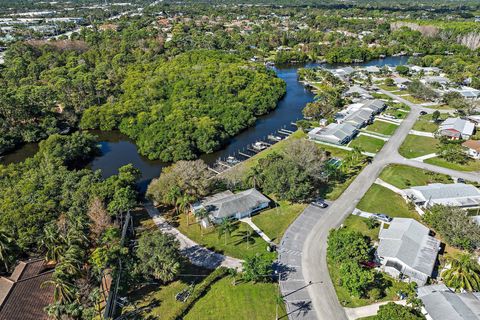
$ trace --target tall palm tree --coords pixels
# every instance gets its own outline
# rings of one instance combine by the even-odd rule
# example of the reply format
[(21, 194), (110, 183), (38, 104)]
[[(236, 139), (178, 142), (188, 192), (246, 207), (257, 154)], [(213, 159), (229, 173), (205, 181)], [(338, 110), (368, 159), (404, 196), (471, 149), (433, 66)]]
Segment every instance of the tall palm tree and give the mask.
[[(200, 220), (201, 222), (204, 219), (208, 219), (210, 213), (206, 210), (206, 209), (202, 208), (195, 213), (196, 218)], [(203, 228), (200, 222), (200, 224), (199, 225), (201, 229), (201, 235), (203, 238)]]
[(59, 233), (57, 225), (54, 222), (45, 226), (42, 240), (42, 244), (46, 250), (46, 259), (50, 261), (56, 262), (60, 260), (64, 253), (65, 249), (63, 236)]
[(260, 170), (255, 166), (251, 168), (246, 179), (247, 179), (247, 183), (248, 185), (252, 185), (253, 188), (257, 188), (261, 187), (261, 177), (262, 175)]
[(48, 280), (42, 283), (41, 287), (50, 286), (54, 286), (54, 302), (63, 303), (72, 303), (75, 297), (74, 285), (69, 281), (67, 279), (66, 275), (60, 271), (56, 270), (51, 280)]
[(177, 206), (179, 211), (185, 213), (187, 217), (187, 226), (191, 225), (190, 224), (189, 221), (190, 211), (189, 213), (190, 205), (196, 199), (192, 196), (187, 194), (183, 194), (183, 195), (177, 198), (176, 202), (176, 206)]
[(7, 232), (4, 228), (0, 228), (0, 261), (4, 264), (5, 268), (5, 271), (9, 271), (9, 264), (10, 260), (8, 255), (11, 253), (13, 243), (13, 239)]
[(165, 195), (165, 200), (164, 198), (165, 203), (171, 205), (175, 207), (175, 211), (178, 213), (177, 201), (181, 196), (181, 192), (180, 188), (176, 187), (174, 187), (168, 191)]
[(449, 257), (448, 261), (450, 264), (450, 268), (442, 272), (442, 276), (447, 286), (455, 288), (457, 290), (463, 289), (469, 291), (480, 291), (480, 267), (475, 258), (475, 257), (468, 253), (463, 253), (455, 256)]
[(233, 231), (235, 230), (235, 226), (231, 219), (225, 218), (224, 217), (219, 225), (217, 225), (217, 230), (219, 238), (223, 235), (225, 240), (225, 246), (227, 243), (227, 236), (230, 236)]

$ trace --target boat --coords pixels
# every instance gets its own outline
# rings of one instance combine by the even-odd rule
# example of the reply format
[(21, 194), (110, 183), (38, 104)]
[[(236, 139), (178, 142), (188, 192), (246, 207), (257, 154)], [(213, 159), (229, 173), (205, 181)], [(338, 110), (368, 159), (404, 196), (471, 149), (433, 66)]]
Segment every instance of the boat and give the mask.
[(226, 163), (230, 165), (234, 165), (239, 163), (241, 161), (232, 156), (228, 156), (226, 159)]
[(261, 151), (266, 149), (268, 147), (262, 142), (255, 142), (252, 146), (253, 149), (257, 151)]

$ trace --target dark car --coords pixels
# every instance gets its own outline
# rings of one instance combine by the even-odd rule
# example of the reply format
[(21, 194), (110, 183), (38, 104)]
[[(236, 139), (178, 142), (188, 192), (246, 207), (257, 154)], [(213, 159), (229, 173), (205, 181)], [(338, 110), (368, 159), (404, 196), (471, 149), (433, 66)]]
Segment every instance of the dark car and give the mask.
[(312, 205), (322, 208), (327, 208), (328, 206), (328, 204), (323, 201), (325, 200), (321, 199), (318, 199), (314, 201), (313, 200)]
[(426, 111), (422, 111), (421, 110), (420, 115), (425, 115), (428, 113)]
[(457, 181), (457, 183), (461, 183), (465, 184), (466, 183), (465, 179), (461, 178), (458, 178)]

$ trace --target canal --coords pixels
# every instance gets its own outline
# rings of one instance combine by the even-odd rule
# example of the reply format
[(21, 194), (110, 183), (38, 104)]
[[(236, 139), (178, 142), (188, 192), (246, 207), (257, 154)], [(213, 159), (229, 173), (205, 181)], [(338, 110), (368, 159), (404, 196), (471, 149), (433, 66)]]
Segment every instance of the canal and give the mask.
[[(258, 118), (254, 126), (247, 129), (231, 139), (221, 150), (200, 157), (210, 165), (220, 158), (225, 158), (231, 155), (236, 155), (250, 144), (260, 140), (266, 140), (267, 135), (271, 134), (282, 128), (293, 130), (291, 123), (302, 118), (302, 110), (305, 105), (313, 100), (314, 96), (310, 91), (306, 90), (302, 84), (297, 81), (297, 69), (301, 67), (315, 67), (319, 64), (312, 63), (304, 65), (292, 65), (280, 66), (275, 68), (277, 75), (286, 82), (287, 91), (284, 97), (279, 101), (276, 109), (268, 114)], [(94, 170), (101, 170), (104, 178), (117, 173), (119, 167), (131, 163), (142, 172), (138, 187), (144, 192), (151, 179), (159, 176), (162, 168), (167, 164), (160, 161), (150, 160), (138, 154), (136, 146), (132, 140), (118, 132), (102, 132), (98, 131), (93, 133), (99, 137), (101, 154), (92, 160), (88, 167)], [(36, 144), (27, 144), (22, 148), (3, 157), (2, 163), (18, 162), (34, 154), (38, 148)], [(406, 64), (409, 58), (405, 56), (389, 57), (383, 59), (374, 60), (356, 65), (360, 66), (379, 66), (388, 65), (393, 66)], [(322, 65), (328, 68), (340, 67), (335, 65)]]

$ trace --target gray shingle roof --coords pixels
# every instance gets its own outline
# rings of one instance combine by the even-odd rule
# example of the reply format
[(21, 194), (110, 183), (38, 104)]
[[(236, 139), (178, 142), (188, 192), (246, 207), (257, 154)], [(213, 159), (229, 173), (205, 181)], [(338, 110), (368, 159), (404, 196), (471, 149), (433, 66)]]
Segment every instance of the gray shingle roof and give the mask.
[(262, 204), (268, 203), (271, 201), (257, 190), (253, 188), (234, 194), (228, 195), (224, 197), (219, 197), (207, 202), (203, 202), (203, 206), (216, 218), (219, 219), (232, 217), (236, 214), (250, 211)]
[(309, 133), (310, 138), (328, 142), (335, 143), (341, 143), (344, 139), (351, 138), (357, 132), (357, 128), (356, 128), (350, 123), (345, 122), (340, 124), (331, 124), (324, 128), (316, 128)]
[[(457, 294), (449, 290), (445, 286), (442, 288), (435, 286), (430, 293), (424, 293), (419, 290), (419, 296), (423, 303), (426, 311), (433, 320), (476, 320), (480, 319), (480, 302), (477, 296), (471, 293), (463, 293)], [(428, 286), (428, 288), (433, 286)]]
[(412, 187), (409, 189), (404, 190), (407, 195), (414, 195), (416, 202), (423, 201), (427, 201), (432, 205), (437, 204), (455, 206), (463, 207), (464, 206), (472, 206), (480, 204), (480, 191), (474, 185), (458, 183), (450, 184), (434, 183), (436, 184), (430, 184), (426, 186), (420, 186)]
[(475, 125), (471, 122), (467, 120), (459, 118), (447, 118), (439, 127), (439, 131), (441, 132), (445, 130), (451, 130), (456, 131), (462, 134), (463, 135), (472, 135), (474, 130)]
[(429, 235), (429, 229), (413, 219), (401, 218), (394, 218), (388, 229), (382, 229), (379, 234), (380, 242), (377, 252), (380, 257), (389, 258), (396, 258), (411, 268), (426, 275), (430, 276), (432, 272), (435, 263), (440, 242)]

